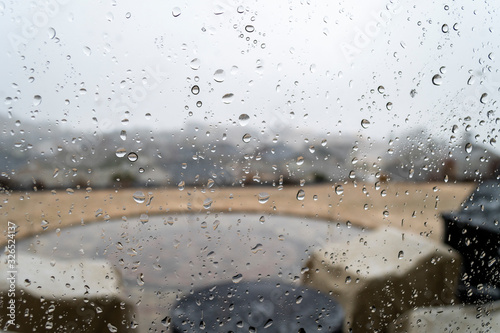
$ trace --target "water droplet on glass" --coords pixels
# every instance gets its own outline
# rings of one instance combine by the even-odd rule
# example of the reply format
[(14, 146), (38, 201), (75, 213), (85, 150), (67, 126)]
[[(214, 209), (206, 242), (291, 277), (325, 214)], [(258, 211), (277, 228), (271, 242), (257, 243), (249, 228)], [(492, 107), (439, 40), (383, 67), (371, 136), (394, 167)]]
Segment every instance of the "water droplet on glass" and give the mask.
[(137, 283), (139, 286), (143, 286), (145, 284), (144, 279), (144, 275), (143, 273), (139, 273), (137, 277)]
[(475, 82), (475, 77), (471, 75), (467, 81), (468, 86), (469, 85), (473, 85)]
[(297, 192), (296, 199), (300, 201), (301, 201), (305, 199), (305, 191), (302, 189), (301, 189)]
[(145, 116), (146, 120), (150, 120), (152, 116), (151, 113), (146, 113)]
[(265, 192), (262, 192), (258, 194), (258, 199), (259, 203), (263, 204), (267, 202), (269, 200), (270, 196), (269, 194)]
[(167, 316), (161, 320), (162, 325), (166, 326), (164, 327), (169, 327), (171, 323), (171, 318), (168, 316)]
[(398, 259), (402, 259), (404, 256), (404, 252), (403, 251), (399, 251), (398, 255)]
[(149, 222), (149, 217), (148, 215), (143, 213), (144, 214), (141, 214), (139, 219), (142, 224), (147, 224), (145, 223)]
[(203, 203), (203, 207), (206, 209), (210, 209), (213, 202), (214, 201), (210, 198), (206, 198)]
[(177, 186), (179, 187), (177, 188), (181, 191), (184, 190), (185, 186), (185, 181), (180, 181)]
[(357, 163), (358, 162), (358, 158), (354, 157), (351, 161), (351, 165), (352, 163), (353, 165)]
[(255, 29), (253, 25), (246, 25), (245, 27), (245, 31), (249, 33), (255, 32), (254, 31)]
[(391, 110), (393, 105), (393, 103), (392, 102), (388, 102), (386, 105), (386, 108), (387, 110)]
[(344, 192), (343, 186), (341, 185), (337, 185), (335, 188), (335, 193), (338, 195), (342, 195)]
[(265, 223), (265, 217), (263, 216), (262, 215), (259, 219), (259, 220), (261, 223), (261, 224)]
[(201, 62), (198, 58), (193, 59), (190, 63), (190, 65), (191, 69), (196, 70), (198, 70), (200, 66)]
[(232, 102), (234, 95), (233, 93), (228, 93), (224, 95), (223, 94), (222, 101), (226, 104), (230, 104)]
[(55, 38), (56, 34), (56, 30), (54, 28), (50, 27), (48, 30), (48, 37), (51, 39)]
[(172, 15), (175, 17), (179, 17), (177, 16), (181, 15), (181, 9), (178, 7), (174, 7), (172, 10)]
[(245, 144), (246, 143), (250, 142), (251, 138), (251, 135), (248, 133), (246, 133), (242, 138), (242, 140)]
[(237, 274), (232, 277), (232, 280), (234, 283), (238, 283), (242, 280), (243, 276), (242, 274)]
[(125, 156), (126, 152), (126, 149), (124, 148), (119, 148), (115, 151), (117, 152), (115, 153), (117, 157), (121, 158)]
[(67, 188), (66, 191), (67, 194), (74, 194), (74, 190), (71, 188)]
[(385, 210), (387, 211), (383, 211), (383, 215), (384, 217), (388, 217), (389, 215), (389, 211)]
[(225, 74), (224, 70), (220, 69), (218, 69), (214, 72), (213, 79), (217, 82), (223, 82), (225, 78)]
[(213, 223), (213, 230), (216, 230), (220, 224), (220, 221), (219, 220), (215, 220)]
[(480, 102), (483, 104), (486, 104), (488, 101), (488, 95), (487, 93), (483, 93), (480, 98)]
[(250, 117), (246, 114), (241, 114), (239, 117), (239, 124), (242, 126), (246, 126), (249, 122)]
[[(127, 134), (125, 130), (123, 130), (120, 132), (120, 136), (121, 140), (125, 141), (127, 137)], [(122, 155), (121, 157), (123, 157)]]
[(41, 223), (42, 230), (46, 230), (48, 228), (49, 224), (49, 222), (45, 220), (42, 220)]
[(472, 145), (471, 143), (466, 143), (465, 147), (465, 151), (468, 153), (471, 153), (472, 151), (473, 146)]
[(133, 198), (136, 203), (144, 203), (146, 198), (145, 199), (145, 194), (141, 191), (137, 191), (133, 193)]
[(200, 91), (200, 89), (198, 85), (194, 85), (191, 89), (191, 91), (194, 95), (198, 95)]
[(131, 13), (129, 12), (128, 11), (125, 15), (125, 16), (128, 20), (131, 16)]
[(304, 158), (303, 156), (299, 156), (298, 158), (297, 156), (296, 163), (297, 165), (301, 166), (304, 162)]
[(118, 331), (118, 329), (110, 323), (108, 323), (107, 326), (109, 331), (113, 333), (119, 332)]
[(443, 24), (441, 28), (442, 32), (444, 33), (448, 33), (449, 31), (449, 26), (447, 24)]
[(244, 12), (244, 7), (241, 5), (237, 7), (237, 12), (241, 14), (242, 13)]
[(385, 88), (383, 86), (379, 86), (377, 89), (378, 92), (382, 94), (383, 93), (385, 92)]
[(36, 106), (40, 105), (42, 101), (42, 97), (39, 95), (35, 95), (33, 99), (33, 105)]
[(369, 127), (370, 123), (370, 121), (366, 119), (362, 119), (361, 124), (361, 126), (365, 129), (367, 129)]
[(442, 83), (442, 79), (441, 75), (437, 74), (435, 74), (432, 79), (432, 83), (437, 86), (441, 85)]
[(129, 161), (134, 162), (138, 160), (138, 155), (134, 152), (132, 152), (128, 154), (127, 157)]
[(350, 276), (347, 276), (345, 280), (346, 285), (347, 284), (351, 283), (352, 280)]
[(164, 225), (173, 225), (174, 223), (174, 221), (173, 216), (172, 218), (171, 216), (167, 218), (166, 221), (164, 219)]
[(262, 249), (263, 245), (261, 243), (257, 243), (254, 247), (251, 248), (252, 253), (254, 253), (254, 254), (260, 251), (262, 251)]
[(272, 327), (273, 321), (272, 319), (268, 319), (264, 325), (264, 328), (269, 328), (271, 325)]
[(91, 50), (88, 46), (84, 46), (83, 51), (86, 56), (90, 56), (91, 54)]

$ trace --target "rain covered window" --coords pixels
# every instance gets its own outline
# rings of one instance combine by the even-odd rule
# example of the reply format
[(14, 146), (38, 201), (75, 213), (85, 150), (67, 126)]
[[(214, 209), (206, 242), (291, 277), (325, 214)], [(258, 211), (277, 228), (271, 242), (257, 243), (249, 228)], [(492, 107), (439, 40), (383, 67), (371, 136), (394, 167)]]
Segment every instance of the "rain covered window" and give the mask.
[(438, 332), (468, 328), (500, 332), (500, 151), (497, 145), (499, 122), (498, 5), (493, 1), (459, 1), (416, 3), (405, 1), (151, 1), (147, 2), (48, 0), (21, 2), (2, 0), (0, 4), (0, 212), (1, 233), (0, 328), (12, 332)]

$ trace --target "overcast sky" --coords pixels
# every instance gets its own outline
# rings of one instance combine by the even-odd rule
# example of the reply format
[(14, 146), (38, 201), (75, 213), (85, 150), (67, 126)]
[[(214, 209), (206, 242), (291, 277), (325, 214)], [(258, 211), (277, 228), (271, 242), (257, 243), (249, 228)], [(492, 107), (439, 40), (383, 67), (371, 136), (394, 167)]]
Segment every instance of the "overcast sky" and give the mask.
[[(250, 115), (249, 125), (266, 131), (279, 133), (291, 127), (323, 133), (352, 132), (383, 139), (422, 126), (439, 137), (450, 138), (454, 124), (460, 136), (468, 125), (479, 142), (488, 142), (498, 134), (496, 102), (500, 83), (498, 68), (500, 23), (497, 3), (471, 1), (425, 2), (376, 0), (372, 1), (142, 1), (99, 1), (51, 0), (49, 7), (42, 1), (0, 1), (0, 28), (3, 32), (0, 44), (0, 97), (4, 102), (0, 114), (27, 122), (38, 122), (41, 127), (58, 126), (64, 129), (116, 131), (142, 126), (154, 130), (184, 128), (190, 120), (214, 127), (237, 126), (240, 114)], [(363, 119), (370, 121), (365, 126), (361, 125)]]

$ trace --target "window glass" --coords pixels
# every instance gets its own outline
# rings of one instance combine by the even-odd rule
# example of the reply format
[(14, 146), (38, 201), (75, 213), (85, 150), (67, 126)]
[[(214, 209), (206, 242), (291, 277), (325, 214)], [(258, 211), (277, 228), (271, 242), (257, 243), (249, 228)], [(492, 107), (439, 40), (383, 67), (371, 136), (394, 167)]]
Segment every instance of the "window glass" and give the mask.
[[(344, 329), (380, 331), (404, 329), (407, 309), (498, 301), (498, 223), (493, 216), (498, 207), (497, 186), (500, 166), (497, 101), (499, 89), (497, 4), (492, 1), (467, 1), (416, 3), (405, 1), (320, 2), (306, 1), (103, 1), (88, 3), (66, 0), (0, 1), (0, 76), (0, 208), (2, 260), (8, 278), (2, 277), (0, 302), (4, 308), (0, 324), (10, 331), (177, 331), (282, 329), (286, 330), (335, 329), (335, 317)], [(229, 282), (229, 293), (260, 294), (244, 283), (286, 291), (272, 302), (293, 296), (294, 319), (287, 324), (278, 311), (265, 310), (265, 298), (256, 298), (261, 307), (248, 309), (254, 315), (240, 319), (237, 304), (225, 311), (223, 303), (209, 302), (223, 294)], [(415, 276), (418, 281), (438, 281), (433, 284), (397, 288), (400, 276)], [(193, 307), (214, 317), (198, 319), (197, 311), (183, 308), (190, 295), (199, 295)], [(327, 314), (304, 314), (304, 306), (329, 309)], [(371, 278), (382, 274), (382, 286), (375, 285)], [(356, 283), (370, 292), (355, 295)], [(312, 296), (298, 287), (320, 292)], [(361, 318), (352, 309), (366, 314)]]

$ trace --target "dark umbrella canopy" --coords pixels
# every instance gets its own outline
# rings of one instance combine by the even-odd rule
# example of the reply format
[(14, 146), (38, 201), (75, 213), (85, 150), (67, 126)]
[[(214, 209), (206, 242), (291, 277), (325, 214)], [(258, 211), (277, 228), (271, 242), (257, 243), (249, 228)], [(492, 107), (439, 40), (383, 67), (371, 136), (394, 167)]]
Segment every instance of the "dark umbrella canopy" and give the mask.
[(255, 282), (225, 283), (197, 290), (178, 302), (171, 313), (171, 323), (174, 332), (261, 332), (315, 332), (319, 330), (326, 332), (342, 332), (344, 314), (338, 303), (333, 299), (316, 291), (298, 286), (276, 282), (261, 281)]

